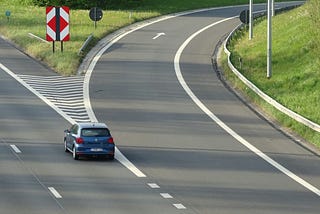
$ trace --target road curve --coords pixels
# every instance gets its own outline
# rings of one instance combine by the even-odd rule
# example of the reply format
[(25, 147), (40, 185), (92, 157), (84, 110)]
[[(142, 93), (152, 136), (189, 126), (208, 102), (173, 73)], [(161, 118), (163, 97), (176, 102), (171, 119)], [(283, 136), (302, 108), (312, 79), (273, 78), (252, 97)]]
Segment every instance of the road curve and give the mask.
[[(138, 178), (118, 162), (95, 160), (74, 161), (71, 156), (63, 151), (63, 130), (70, 125), (66, 119), (87, 120), (89, 115), (84, 115), (83, 109), (70, 108), (70, 104), (83, 102), (74, 78), (62, 78), (56, 74), (0, 39), (0, 193), (0, 213), (10, 214), (23, 213), (41, 214), (46, 213), (82, 214), (87, 213), (269, 213), (319, 213), (319, 197), (257, 156), (233, 138), (198, 108), (182, 88), (175, 74), (174, 59), (179, 48), (191, 35), (204, 27), (240, 13), (242, 7), (230, 7), (204, 11), (170, 19), (147, 26), (124, 37), (104, 53), (94, 70), (90, 86), (92, 105), (98, 119), (108, 123), (120, 149), (147, 177)], [(227, 125), (253, 145), (308, 183), (319, 188), (319, 158), (298, 145), (275, 129), (240, 102), (234, 95), (224, 88), (211, 68), (210, 59), (212, 51), (219, 39), (238, 24), (238, 20), (233, 19), (213, 26), (197, 36), (185, 47), (180, 57), (181, 72), (188, 86), (204, 105)], [(49, 99), (54, 106), (50, 107), (14, 79), (17, 75), (34, 90)], [(51, 107), (56, 107), (67, 115), (63, 118)], [(57, 99), (64, 94), (65, 103)], [(16, 75), (8, 75), (8, 69)], [(57, 86), (59, 81), (66, 85)]]
[[(224, 87), (212, 69), (211, 54), (221, 38), (239, 24), (238, 19), (222, 20), (236, 16), (246, 7), (229, 7), (209, 10), (176, 17), (152, 24), (135, 31), (122, 38), (105, 51), (97, 63), (91, 77), (90, 88), (91, 104), (99, 121), (107, 121), (112, 129), (121, 151), (140, 169), (147, 175), (146, 180), (154, 181), (161, 187), (161, 191), (167, 192), (184, 207), (183, 212), (200, 213), (319, 213), (319, 196), (285, 174), (241, 144), (233, 137), (214, 122), (196, 106), (181, 86), (176, 76), (174, 64), (174, 59), (179, 48), (194, 33), (213, 23), (217, 23), (193, 38), (184, 49), (180, 57), (181, 73), (187, 85), (198, 99), (212, 112), (240, 136), (273, 160), (316, 189), (320, 187), (320, 173), (319, 157), (299, 145), (275, 128), (245, 105), (232, 93)], [(255, 6), (255, 10), (262, 10), (266, 5)]]

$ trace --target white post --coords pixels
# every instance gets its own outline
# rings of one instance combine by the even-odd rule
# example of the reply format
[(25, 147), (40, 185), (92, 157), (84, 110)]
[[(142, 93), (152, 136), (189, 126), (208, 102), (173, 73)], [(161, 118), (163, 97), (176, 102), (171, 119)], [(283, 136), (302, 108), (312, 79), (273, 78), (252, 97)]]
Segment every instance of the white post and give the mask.
[(274, 0), (272, 0), (272, 16), (276, 15), (275, 14), (275, 4)]
[(250, 41), (253, 37), (253, 0), (250, 0), (249, 7), (249, 39)]
[(268, 13), (267, 30), (267, 78), (271, 78), (272, 74), (272, 10), (272, 0), (268, 0), (268, 8), (267, 15)]

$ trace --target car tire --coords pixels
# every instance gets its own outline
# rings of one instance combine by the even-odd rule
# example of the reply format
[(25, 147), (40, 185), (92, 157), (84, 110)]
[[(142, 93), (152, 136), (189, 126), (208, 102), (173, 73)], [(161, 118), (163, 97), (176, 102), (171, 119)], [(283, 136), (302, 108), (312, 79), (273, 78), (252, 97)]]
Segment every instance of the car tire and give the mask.
[(76, 154), (76, 149), (74, 145), (73, 149), (73, 153), (72, 151), (73, 155), (73, 159), (75, 160), (78, 160), (79, 159), (79, 155)]
[(114, 155), (110, 155), (109, 158), (109, 160), (114, 160), (115, 156), (114, 158)]
[(67, 154), (69, 151), (67, 147), (66, 140), (64, 140), (64, 149)]

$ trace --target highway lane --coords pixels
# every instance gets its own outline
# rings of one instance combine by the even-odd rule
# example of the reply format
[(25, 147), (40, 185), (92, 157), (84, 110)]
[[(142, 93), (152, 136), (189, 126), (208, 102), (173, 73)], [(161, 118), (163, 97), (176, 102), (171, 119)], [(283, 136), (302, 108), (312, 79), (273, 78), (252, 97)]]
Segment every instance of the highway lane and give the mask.
[(0, 78), (1, 84), (0, 97), (1, 95), (0, 103), (1, 121), (0, 125), (1, 147), (1, 165), (0, 176), (1, 184), (0, 209), (2, 213), (42, 213), (46, 211), (49, 213), (63, 213), (58, 205), (50, 195), (46, 189), (39, 182), (36, 177), (19, 157), (11, 148), (10, 145), (15, 145), (19, 147), (28, 141), (33, 145), (35, 141), (39, 141), (42, 134), (42, 140), (48, 141), (49, 136), (54, 133), (46, 132), (47, 128), (51, 128), (51, 124), (56, 122), (57, 115), (47, 110), (49, 108), (40, 102), (36, 98), (25, 92), (25, 89), (14, 80), (1, 71)]
[[(194, 213), (319, 213), (319, 197), (279, 171), (243, 146), (216, 124), (196, 106), (180, 85), (176, 77), (173, 60), (181, 44), (195, 32), (211, 24), (239, 14), (243, 7), (231, 7), (176, 17), (150, 25), (129, 34), (118, 41), (102, 55), (93, 72), (90, 87), (90, 94), (94, 111), (98, 119), (108, 121), (119, 143), (120, 150), (147, 175), (149, 179), (156, 180), (160, 185)], [(184, 50), (181, 57), (181, 71), (191, 89), (208, 108), (228, 125), (252, 144), (292, 171), (317, 187), (320, 187), (319, 157), (308, 151), (280, 132), (242, 103), (235, 95), (225, 88), (212, 70), (211, 55), (220, 38), (240, 23), (236, 18), (214, 26), (197, 36)], [(162, 32), (166, 34), (154, 39), (153, 38)], [(258, 6), (257, 11), (266, 6)]]
[[(63, 144), (63, 130), (71, 125), (67, 121), (45, 103), (20, 84), (0, 68), (0, 191), (0, 213), (10, 214), (23, 213), (27, 214), (60, 213), (125, 213), (129, 211), (133, 213), (179, 213), (177, 208), (162, 198), (160, 194), (148, 186), (148, 181), (142, 179), (138, 180), (133, 174), (116, 161), (91, 160), (73, 161), (71, 154), (64, 153)], [(0, 40), (0, 63), (18, 75), (55, 76), (56, 74), (20, 52), (1, 39)], [(55, 191), (51, 192), (49, 188)]]

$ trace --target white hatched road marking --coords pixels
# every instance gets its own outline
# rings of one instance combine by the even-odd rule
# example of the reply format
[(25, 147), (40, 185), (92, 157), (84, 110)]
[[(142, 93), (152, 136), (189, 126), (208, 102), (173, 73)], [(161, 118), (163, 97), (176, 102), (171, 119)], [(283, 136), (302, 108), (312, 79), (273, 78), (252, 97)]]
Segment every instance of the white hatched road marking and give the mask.
[(18, 75), (23, 81), (39, 93), (46, 98), (54, 105), (74, 120), (78, 122), (91, 122), (84, 104), (83, 87), (84, 77), (82, 76), (73, 77), (51, 76), (42, 76), (22, 75)]

